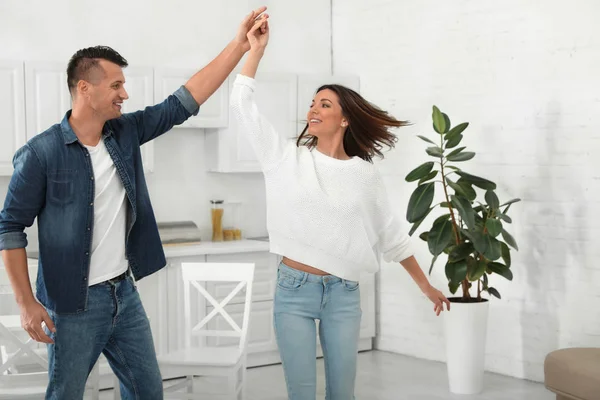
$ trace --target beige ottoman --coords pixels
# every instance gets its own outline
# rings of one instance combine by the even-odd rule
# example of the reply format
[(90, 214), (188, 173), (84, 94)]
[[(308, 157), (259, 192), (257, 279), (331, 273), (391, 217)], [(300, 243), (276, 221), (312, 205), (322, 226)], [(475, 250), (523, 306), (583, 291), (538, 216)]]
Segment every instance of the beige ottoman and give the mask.
[(544, 363), (545, 385), (548, 389), (557, 394), (556, 400), (600, 400), (600, 348), (568, 348), (554, 351), (547, 355)]

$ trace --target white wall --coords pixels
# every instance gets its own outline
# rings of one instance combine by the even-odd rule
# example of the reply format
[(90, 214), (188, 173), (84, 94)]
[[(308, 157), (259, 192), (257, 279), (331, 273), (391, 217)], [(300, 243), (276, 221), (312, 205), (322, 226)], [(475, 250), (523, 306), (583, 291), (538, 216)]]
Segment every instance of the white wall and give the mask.
[[(164, 66), (203, 67), (232, 39), (242, 18), (254, 8), (264, 4), (272, 16), (271, 25), (272, 37), (261, 67), (263, 71), (298, 72), (329, 72), (331, 63), (330, 40), (330, 3), (314, 0), (299, 2), (225, 0), (227, 1), (185, 0), (150, 2), (141, 0), (121, 1), (110, 0), (99, 2), (74, 0), (32, 1), (7, 0), (0, 3), (0, 59), (59, 61), (66, 63), (72, 54), (81, 48), (99, 44), (109, 45), (121, 53), (129, 62), (130, 66)], [(244, 202), (240, 213), (245, 236), (266, 235), (264, 183), (261, 174), (207, 174), (204, 162), (204, 134), (202, 130), (176, 129), (157, 139), (155, 147), (155, 172), (147, 177), (151, 197), (158, 220), (193, 220), (201, 227), (209, 227), (209, 199), (216, 197)], [(0, 176), (0, 200), (5, 198), (9, 178)], [(316, 29), (307, 29), (308, 20)]]
[[(548, 351), (564, 346), (600, 346), (600, 303), (599, 230), (596, 224), (599, 216), (600, 168), (600, 94), (600, 33), (596, 21), (600, 8), (597, 0), (559, 1), (460, 1), (334, 0), (333, 5), (333, 64), (335, 73), (350, 72), (360, 74), (363, 95), (400, 118), (409, 119), (416, 124), (401, 130), (398, 146), (381, 165), (386, 174), (390, 194), (403, 218), (414, 185), (404, 182), (404, 175), (427, 158), (424, 145), (415, 134), (431, 135), (431, 105), (436, 104), (455, 122), (470, 121), (463, 143), (479, 155), (463, 168), (496, 181), (501, 199), (520, 197), (525, 201), (512, 207), (512, 231), (522, 250), (513, 254), (513, 283), (494, 276), (493, 283), (504, 296), (491, 302), (486, 365), (487, 369), (514, 376), (543, 380), (543, 360)], [(380, 280), (379, 348), (435, 360), (445, 360), (441, 317), (436, 319), (431, 307), (399, 265), (385, 265)], [(431, 280), (448, 294), (442, 262), (434, 270)], [(431, 258), (424, 243), (417, 238), (419, 262), (427, 269)]]

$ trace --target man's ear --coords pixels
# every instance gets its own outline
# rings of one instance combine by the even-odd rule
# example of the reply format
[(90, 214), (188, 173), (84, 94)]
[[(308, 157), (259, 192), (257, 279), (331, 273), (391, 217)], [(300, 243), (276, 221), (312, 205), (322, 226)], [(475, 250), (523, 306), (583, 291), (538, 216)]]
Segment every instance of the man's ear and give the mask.
[(79, 80), (77, 84), (77, 94), (79, 95), (86, 96), (89, 92), (90, 86), (89, 82), (88, 82), (84, 80)]

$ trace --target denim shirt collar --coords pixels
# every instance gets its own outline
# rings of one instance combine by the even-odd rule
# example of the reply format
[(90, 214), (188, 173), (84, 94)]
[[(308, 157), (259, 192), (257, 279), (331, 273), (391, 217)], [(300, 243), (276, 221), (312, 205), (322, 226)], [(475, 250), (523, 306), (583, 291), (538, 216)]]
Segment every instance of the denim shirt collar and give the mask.
[[(65, 144), (68, 145), (78, 141), (78, 139), (71, 126), (69, 122), (70, 117), (73, 110), (68, 110), (62, 120), (60, 125)], [(111, 136), (113, 132), (110, 128), (106, 122), (103, 127), (103, 136), (107, 137)]]

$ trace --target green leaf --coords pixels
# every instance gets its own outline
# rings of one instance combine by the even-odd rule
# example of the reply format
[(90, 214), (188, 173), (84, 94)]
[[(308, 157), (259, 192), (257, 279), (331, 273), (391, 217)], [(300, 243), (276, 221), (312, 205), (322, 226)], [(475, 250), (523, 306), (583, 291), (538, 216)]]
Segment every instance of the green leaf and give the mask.
[(466, 278), (467, 272), (467, 263), (464, 259), (455, 263), (447, 262), (445, 269), (446, 277), (451, 281), (460, 282)]
[(414, 223), (409, 232), (409, 236), (413, 236), (412, 235), (418, 228), (426, 218), (429, 214), (434, 208), (433, 207), (429, 209), (424, 216)]
[(464, 136), (460, 134), (452, 136), (448, 140), (448, 136), (447, 139), (447, 141), (445, 145), (445, 148), (452, 148), (458, 145), (461, 141), (463, 137)]
[(469, 271), (469, 277), (468, 277), (470, 281), (476, 281), (480, 279), (485, 273), (487, 268), (487, 262), (484, 260), (478, 260), (473, 264), (472, 264), (474, 268), (473, 269)]
[(507, 279), (507, 280), (512, 281), (513, 277), (512, 270), (511, 272), (510, 268), (503, 264), (495, 262), (492, 262), (488, 264), (488, 268), (493, 271), (493, 272), (502, 276)]
[(487, 205), (491, 208), (495, 210), (499, 208), (500, 206), (499, 200), (496, 194), (493, 190), (487, 190), (485, 194), (485, 198)]
[(479, 231), (470, 231), (469, 236), (473, 243), (475, 248), (479, 253), (484, 254), (487, 250), (488, 246), (488, 242), (485, 237), (489, 235), (484, 235), (483, 232)]
[(428, 147), (426, 150), (427, 154), (434, 157), (442, 157), (443, 155), (443, 151), (440, 147), (436, 146), (432, 146), (434, 147)]
[(490, 294), (498, 298), (499, 299), (501, 299), (501, 297), (499, 293), (495, 288), (491, 287), (490, 286), (487, 290), (489, 294)]
[(476, 186), (486, 190), (495, 190), (497, 185), (493, 182), (483, 178), (469, 174), (465, 172), (461, 171), (457, 171), (457, 174), (461, 176), (465, 181), (470, 183)]
[(455, 171), (460, 171), (460, 168), (459, 168), (455, 166), (448, 165), (446, 166), (445, 167), (445, 168), (454, 170)]
[(429, 270), (428, 274), (431, 275), (432, 270), (435, 263), (438, 257), (438, 255), (435, 255), (432, 259), (432, 260)]
[(450, 222), (450, 214), (448, 213), (441, 215), (437, 218), (435, 220), (433, 224), (432, 225), (440, 224), (442, 220), (449, 220)]
[(474, 157), (476, 153), (474, 152), (462, 152), (455, 155), (446, 157), (447, 160), (453, 162), (458, 162), (467, 161), (473, 158), (475, 158)]
[(488, 260), (493, 261), (497, 260), (497, 259), (501, 258), (502, 252), (501, 248), (500, 241), (489, 235), (484, 235), (484, 237), (487, 242), (487, 246), (486, 250), (483, 254)]
[(470, 201), (474, 201), (476, 199), (477, 195), (476, 191), (473, 189), (472, 185), (465, 181), (460, 178), (456, 183), (462, 188), (466, 198)]
[(434, 183), (427, 183), (417, 187), (410, 197), (406, 217), (409, 222), (413, 223), (426, 216), (434, 198)]
[(467, 148), (465, 147), (459, 147), (448, 154), (447, 157), (456, 155), (457, 154), (461, 152), (465, 149)]
[(446, 121), (443, 115), (436, 105), (433, 106), (433, 111), (432, 116), (434, 129), (437, 133), (442, 134), (446, 131)]
[(502, 232), (502, 236), (506, 243), (512, 247), (516, 250), (518, 250), (518, 247), (515, 240), (507, 231), (503, 229)]
[(418, 135), (416, 136), (423, 140), (427, 142), (435, 145), (436, 143), (426, 137), (421, 135)]
[(460, 215), (462, 219), (466, 224), (469, 229), (474, 229), (475, 225), (475, 214), (471, 205), (468, 200), (460, 196), (452, 195), (451, 200), (452, 205), (458, 210)]
[(420, 179), (430, 173), (430, 172), (434, 166), (435, 162), (429, 161), (431, 162), (426, 162), (417, 167), (410, 172), (409, 172), (405, 178), (406, 182), (412, 182)]
[(482, 278), (483, 278), (483, 290), (487, 290), (488, 286), (488, 278), (486, 274), (484, 274)]
[(509, 267), (511, 266), (511, 257), (510, 250), (506, 243), (502, 242), (500, 242), (501, 248), (502, 258), (508, 268)]
[(487, 231), (489, 235), (495, 238), (496, 237), (501, 233), (502, 229), (502, 222), (496, 219), (490, 218), (488, 219), (487, 219), (485, 224)]
[(466, 197), (466, 193), (463, 191), (462, 187), (451, 180), (447, 178), (446, 177), (446, 181), (448, 185), (449, 186), (458, 194), (462, 195), (465, 197)]
[(451, 123), (449, 118), (447, 114), (443, 113), (442, 114), (444, 118), (445, 124), (444, 132), (442, 133), (446, 133), (450, 130), (451, 126)]
[(449, 289), (449, 291), (453, 294), (455, 294), (458, 289), (459, 288), (461, 284), (460, 282), (455, 282), (451, 281), (448, 283)]
[(440, 207), (445, 208), (449, 208), (449, 203), (444, 201), (445, 202), (441, 202), (440, 205)]
[(499, 216), (497, 217), (508, 223), (512, 223), (512, 219), (508, 216), (502, 213), (499, 212), (495, 215)]
[(446, 140), (450, 140), (453, 137), (459, 135), (468, 127), (469, 123), (465, 122), (458, 125), (452, 128), (445, 136)]
[(434, 223), (429, 233), (428, 242), (428, 246), (431, 254), (435, 256), (441, 254), (448, 244), (452, 243), (453, 237), (453, 230), (451, 221), (447, 219), (443, 219)]
[(432, 171), (428, 174), (420, 179), (418, 183), (421, 184), (437, 176), (438, 172), (439, 171), (435, 170), (433, 171)]
[(474, 252), (474, 248), (472, 242), (463, 242), (458, 245), (454, 246), (451, 250), (448, 257), (449, 262), (455, 262), (466, 259), (468, 256)]
[(428, 231), (426, 232), (422, 232), (419, 236), (419, 238), (426, 242), (428, 241), (428, 236), (429, 232)]

